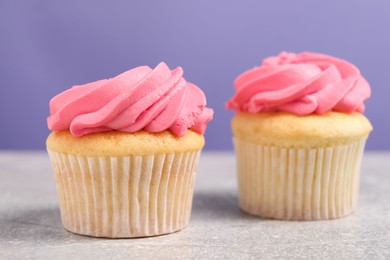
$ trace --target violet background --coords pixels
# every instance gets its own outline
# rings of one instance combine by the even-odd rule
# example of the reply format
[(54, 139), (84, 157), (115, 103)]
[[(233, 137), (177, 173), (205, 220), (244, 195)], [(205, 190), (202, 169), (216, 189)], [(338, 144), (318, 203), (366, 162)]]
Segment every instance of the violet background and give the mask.
[(375, 128), (368, 141), (367, 148), (378, 150), (390, 149), (390, 139), (388, 135), (390, 128), (389, 112), (390, 38), (390, 0), (338, 0), (318, 1), (308, 0), (240, 1), (218, 0), (178, 1), (124, 0), (104, 1), (98, 0), (68, 1), (50, 0), (19, 0), (7, 1), (0, 1), (0, 149), (44, 149), (46, 136), (50, 133), (45, 123), (49, 112), (48, 104), (51, 97), (71, 86), (113, 76), (128, 69), (141, 65), (156, 66), (159, 61), (165, 61), (172, 68), (180, 65), (184, 68), (185, 78), (201, 87), (207, 96), (209, 106), (215, 110), (215, 118), (208, 126), (206, 137), (208, 150), (232, 149), (229, 123), (233, 113), (224, 109), (224, 102), (233, 95), (232, 81), (240, 73), (259, 64), (263, 58), (286, 50), (295, 52), (308, 51), (321, 52), (344, 58), (357, 65), (372, 87), (372, 96), (366, 103), (366, 114)]

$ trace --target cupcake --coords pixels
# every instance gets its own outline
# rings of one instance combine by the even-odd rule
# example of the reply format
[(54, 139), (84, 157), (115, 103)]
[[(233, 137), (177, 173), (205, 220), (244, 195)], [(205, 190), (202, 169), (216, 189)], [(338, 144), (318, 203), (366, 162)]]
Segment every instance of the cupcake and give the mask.
[(200, 151), (204, 145), (204, 133), (207, 123), (212, 119), (213, 110), (206, 107), (206, 99), (204, 93), (196, 86), (183, 79), (183, 70), (179, 67), (172, 70), (163, 62), (153, 69), (143, 66), (132, 69), (112, 78), (73, 87), (54, 97), (50, 102), (50, 115), (48, 119), (48, 128), (53, 131), (48, 137), (46, 143), (51, 162), (54, 170), (62, 222), (65, 229), (75, 233), (91, 236), (116, 238), (153, 236), (174, 232), (182, 229), (188, 225), (191, 211), (194, 183)]
[(239, 193), (239, 206), (245, 212), (265, 218), (288, 220), (321, 220), (339, 218), (352, 213), (356, 207), (358, 195), (360, 167), (365, 144), (372, 127), (369, 121), (362, 113), (365, 107), (364, 102), (370, 95), (370, 86), (353, 64), (341, 59), (317, 53), (302, 53), (298, 54), (283, 52), (278, 56), (265, 59), (260, 67), (256, 67), (241, 74), (235, 81), (235, 95), (225, 105), (236, 112), (231, 123), (236, 156)]

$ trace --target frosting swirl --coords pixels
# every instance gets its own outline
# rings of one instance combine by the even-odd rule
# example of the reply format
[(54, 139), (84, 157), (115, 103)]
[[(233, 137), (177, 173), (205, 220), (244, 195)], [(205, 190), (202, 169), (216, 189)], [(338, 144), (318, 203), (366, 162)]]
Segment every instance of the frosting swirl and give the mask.
[(314, 113), (321, 114), (331, 111), (338, 111), (348, 113), (355, 112), (363, 112), (365, 108), (364, 102), (370, 95), (371, 90), (369, 84), (361, 75), (359, 70), (352, 64), (344, 60), (322, 54), (305, 52), (299, 54), (283, 52), (277, 56), (264, 59), (262, 65), (247, 71), (237, 77), (234, 84), (236, 91), (235, 95), (226, 103), (226, 107), (238, 111), (246, 111), (251, 113), (281, 111), (299, 115), (305, 115)]
[(171, 71), (165, 63), (161, 62), (154, 70), (147, 66), (141, 66), (125, 72), (113, 78), (101, 80), (83, 85), (75, 86), (63, 92), (51, 99), (50, 104), (50, 115), (47, 119), (49, 130), (69, 130), (74, 136), (79, 137), (90, 133), (114, 130), (123, 131), (132, 133), (141, 130), (152, 132), (170, 131), (177, 136), (182, 136), (190, 129), (201, 134), (205, 131), (207, 123), (213, 118), (213, 110), (206, 107), (206, 99), (204, 93), (195, 85), (186, 81), (183, 77), (183, 71), (180, 66)]

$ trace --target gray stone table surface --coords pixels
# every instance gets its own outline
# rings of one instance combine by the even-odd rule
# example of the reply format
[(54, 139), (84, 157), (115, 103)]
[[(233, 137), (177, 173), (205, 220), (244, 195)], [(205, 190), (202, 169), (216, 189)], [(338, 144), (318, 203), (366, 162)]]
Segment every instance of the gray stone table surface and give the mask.
[(0, 259), (183, 259), (271, 259), (275, 258), (300, 259), (390, 259), (390, 153), (365, 153), (363, 161), (359, 203), (357, 211), (352, 215), (338, 220), (305, 222), (268, 220), (252, 217), (239, 210), (237, 200), (237, 188), (235, 174), (235, 162), (233, 153), (202, 153), (198, 172), (190, 224), (186, 229), (173, 234), (157, 237), (137, 239), (97, 239), (73, 234), (63, 229), (60, 218), (53, 175), (47, 154), (43, 152), (2, 152), (0, 154)]

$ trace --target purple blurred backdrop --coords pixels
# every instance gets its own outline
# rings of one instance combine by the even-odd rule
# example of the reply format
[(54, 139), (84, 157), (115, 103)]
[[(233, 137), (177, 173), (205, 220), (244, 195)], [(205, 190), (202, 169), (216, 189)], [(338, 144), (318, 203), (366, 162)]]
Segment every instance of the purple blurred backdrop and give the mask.
[(229, 1), (223, 0), (203, 1), (99, 1), (13, 0), (15, 1), (0, 1), (0, 149), (43, 149), (48, 132), (45, 120), (49, 112), (48, 103), (51, 97), (71, 86), (113, 76), (128, 69), (141, 65), (156, 66), (159, 61), (166, 61), (170, 67), (183, 66), (185, 78), (201, 87), (207, 96), (209, 106), (215, 109), (215, 119), (209, 124), (206, 135), (207, 143), (206, 148), (210, 150), (232, 149), (229, 121), (233, 113), (224, 109), (224, 102), (233, 95), (232, 81), (240, 73), (259, 64), (264, 57), (277, 54), (283, 50), (298, 52), (307, 50), (326, 53), (346, 59), (357, 65), (372, 87), (372, 97), (367, 103), (366, 114), (373, 124), (375, 129), (368, 142), (368, 149), (390, 149), (390, 139), (388, 135), (390, 128), (389, 105), (390, 90), (388, 80), (390, 68), (390, 1), (345, 0), (313, 1)]

